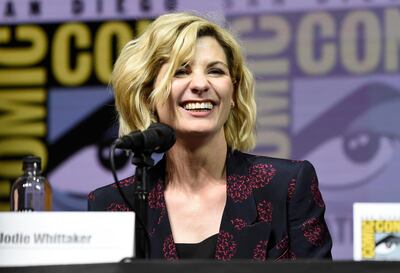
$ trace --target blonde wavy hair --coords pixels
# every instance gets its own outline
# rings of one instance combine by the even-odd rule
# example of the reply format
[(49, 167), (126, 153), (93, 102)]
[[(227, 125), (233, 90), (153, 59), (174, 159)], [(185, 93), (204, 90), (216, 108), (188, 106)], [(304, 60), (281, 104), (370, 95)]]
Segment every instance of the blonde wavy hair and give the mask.
[[(215, 38), (223, 48), (226, 55), (231, 76), (234, 87), (234, 98), (235, 106), (232, 110), (224, 126), (224, 130), (227, 143), (230, 148), (243, 151), (253, 148), (255, 144), (255, 132), (256, 106), (254, 98), (254, 78), (245, 64), (241, 48), (232, 35), (228, 31), (216, 24), (196, 15), (185, 13), (164, 14), (152, 22), (141, 36), (127, 43), (120, 53), (113, 69), (111, 83), (114, 91), (116, 107), (119, 115), (119, 131), (120, 137), (134, 130), (144, 130), (149, 127), (152, 122), (157, 122), (157, 118), (154, 114), (155, 104), (166, 102), (171, 90), (171, 83), (176, 70), (183, 64), (188, 63), (194, 55), (195, 44), (198, 38), (204, 36), (210, 36)], [(155, 88), (154, 83), (162, 64), (171, 63), (159, 85)]]

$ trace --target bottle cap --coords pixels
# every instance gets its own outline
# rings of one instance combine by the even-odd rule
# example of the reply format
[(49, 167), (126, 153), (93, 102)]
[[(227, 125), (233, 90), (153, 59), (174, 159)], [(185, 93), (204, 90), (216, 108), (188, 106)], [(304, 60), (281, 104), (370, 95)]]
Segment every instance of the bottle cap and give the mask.
[(21, 169), (25, 170), (34, 168), (35, 169), (41, 170), (41, 161), (40, 157), (34, 156), (27, 156), (23, 158), (23, 168)]

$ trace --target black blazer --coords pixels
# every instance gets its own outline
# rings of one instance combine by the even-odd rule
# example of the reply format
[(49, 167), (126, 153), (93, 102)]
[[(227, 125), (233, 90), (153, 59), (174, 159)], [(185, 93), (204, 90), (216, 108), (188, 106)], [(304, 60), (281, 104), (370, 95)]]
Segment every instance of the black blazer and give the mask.
[[(307, 161), (295, 161), (245, 154), (238, 151), (228, 152), (227, 159), (227, 199), (222, 218), (215, 251), (215, 259), (220, 260), (243, 259), (265, 260), (269, 259), (274, 260), (304, 258), (331, 258), (332, 240), (324, 219), (325, 205), (318, 187), (318, 180), (313, 166)], [(179, 259), (172, 234), (164, 197), (165, 160), (163, 159), (149, 171), (150, 189), (148, 200), (148, 218), (147, 225), (150, 238), (150, 258)], [(89, 194), (88, 199), (88, 209), (95, 211), (125, 211), (130, 210), (121, 197), (115, 183), (100, 188)], [(127, 196), (133, 196), (132, 185), (135, 181), (135, 177), (130, 177), (118, 182)]]

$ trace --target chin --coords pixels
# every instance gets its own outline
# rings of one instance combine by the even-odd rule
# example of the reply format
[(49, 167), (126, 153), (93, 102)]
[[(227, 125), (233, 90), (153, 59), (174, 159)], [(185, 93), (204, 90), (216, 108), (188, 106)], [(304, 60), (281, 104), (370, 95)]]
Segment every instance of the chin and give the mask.
[(191, 129), (187, 129), (179, 131), (183, 134), (188, 135), (206, 135), (212, 133), (212, 131), (210, 130), (202, 129), (198, 128), (195, 128)]
[(192, 126), (188, 128), (181, 128), (183, 129), (178, 131), (183, 135), (189, 135), (192, 137), (199, 136), (203, 137), (211, 135), (216, 133), (220, 130), (214, 126)]

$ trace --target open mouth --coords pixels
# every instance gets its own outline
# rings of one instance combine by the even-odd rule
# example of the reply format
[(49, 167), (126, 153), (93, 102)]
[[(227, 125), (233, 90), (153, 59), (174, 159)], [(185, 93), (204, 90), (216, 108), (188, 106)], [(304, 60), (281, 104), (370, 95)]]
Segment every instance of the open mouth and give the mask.
[(210, 111), (213, 109), (214, 105), (212, 102), (208, 101), (204, 102), (186, 102), (182, 104), (182, 106), (185, 110), (190, 111), (201, 112)]

